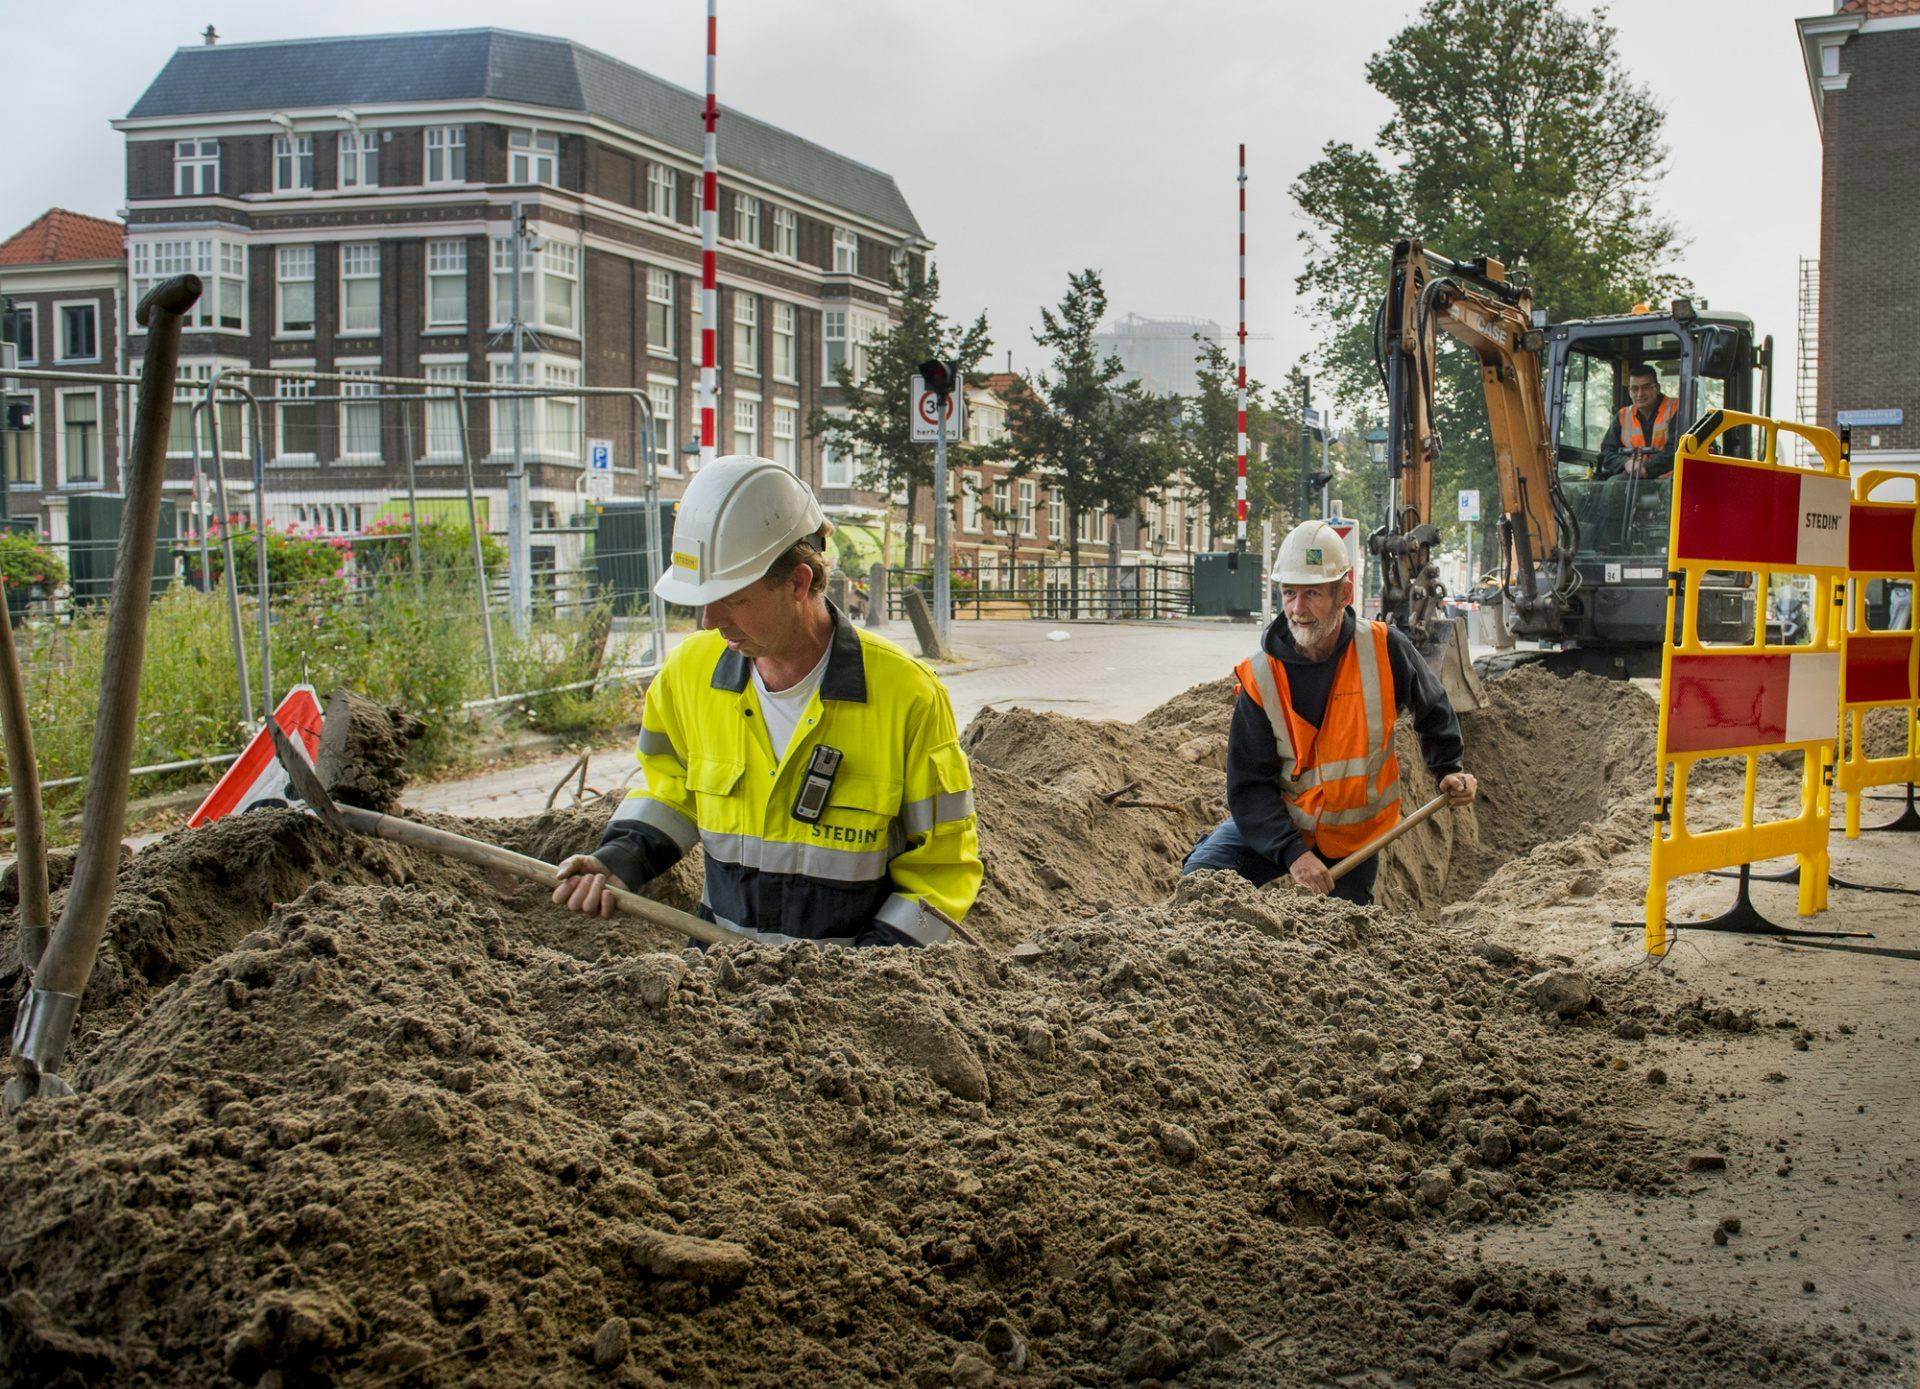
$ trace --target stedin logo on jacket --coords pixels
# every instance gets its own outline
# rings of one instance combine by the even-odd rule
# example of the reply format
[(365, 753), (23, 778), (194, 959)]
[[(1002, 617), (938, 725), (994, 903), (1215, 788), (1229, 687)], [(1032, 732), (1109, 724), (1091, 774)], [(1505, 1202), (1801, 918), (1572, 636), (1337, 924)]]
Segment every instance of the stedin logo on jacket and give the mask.
[(815, 823), (811, 828), (812, 837), (834, 842), (866, 845), (876, 843), (880, 837), (880, 830), (873, 828), (846, 827)]

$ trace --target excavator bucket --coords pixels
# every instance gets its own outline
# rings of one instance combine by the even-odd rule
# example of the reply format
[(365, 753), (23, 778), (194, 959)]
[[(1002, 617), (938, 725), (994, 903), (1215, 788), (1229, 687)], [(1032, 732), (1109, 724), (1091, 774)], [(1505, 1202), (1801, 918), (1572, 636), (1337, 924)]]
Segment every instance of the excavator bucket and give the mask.
[(1421, 654), (1440, 681), (1456, 711), (1483, 710), (1490, 706), (1483, 682), (1474, 669), (1470, 656), (1465, 620), (1457, 618), (1430, 620), (1427, 641), (1421, 646)]

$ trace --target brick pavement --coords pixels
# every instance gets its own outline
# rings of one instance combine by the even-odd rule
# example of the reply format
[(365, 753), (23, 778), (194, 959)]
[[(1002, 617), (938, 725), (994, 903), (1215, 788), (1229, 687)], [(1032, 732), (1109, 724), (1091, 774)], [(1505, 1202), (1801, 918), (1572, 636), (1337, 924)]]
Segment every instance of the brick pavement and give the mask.
[[(1077, 623), (1010, 621), (955, 624), (953, 639), (960, 662), (943, 676), (953, 700), (957, 722), (964, 727), (983, 706), (1026, 706), (1088, 718), (1133, 720), (1191, 685), (1224, 675), (1255, 646), (1255, 625), (1205, 622)], [(413, 786), (404, 799), (414, 810), (469, 815), (511, 816), (537, 813), (576, 757), (561, 755), (499, 771)], [(597, 791), (625, 787), (636, 770), (624, 742), (594, 750), (589, 766), (589, 786)], [(905, 623), (896, 623), (885, 634), (911, 648), (912, 634)], [(1066, 640), (1050, 640), (1053, 632), (1067, 632)], [(569, 793), (563, 791), (558, 804), (570, 804)]]

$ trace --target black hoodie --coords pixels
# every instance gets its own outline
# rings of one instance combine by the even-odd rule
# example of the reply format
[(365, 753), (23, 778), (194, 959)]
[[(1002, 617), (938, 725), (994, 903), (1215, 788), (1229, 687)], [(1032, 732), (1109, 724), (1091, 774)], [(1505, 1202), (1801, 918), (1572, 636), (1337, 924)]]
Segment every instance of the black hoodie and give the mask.
[[(1235, 702), (1227, 760), (1227, 784), (1230, 813), (1242, 837), (1254, 849), (1288, 869), (1308, 848), (1288, 813), (1280, 789), (1280, 764), (1267, 712), (1242, 689)], [(1423, 759), (1437, 780), (1461, 769), (1463, 745), (1459, 725), (1446, 693), (1406, 634), (1389, 626), (1388, 653), (1396, 710), (1409, 714), (1420, 737)], [(1337, 667), (1354, 635), (1357, 619), (1348, 608), (1332, 653), (1321, 661), (1310, 661), (1296, 648), (1283, 614), (1262, 635), (1262, 649), (1287, 666), (1288, 698), (1296, 715), (1318, 729)]]

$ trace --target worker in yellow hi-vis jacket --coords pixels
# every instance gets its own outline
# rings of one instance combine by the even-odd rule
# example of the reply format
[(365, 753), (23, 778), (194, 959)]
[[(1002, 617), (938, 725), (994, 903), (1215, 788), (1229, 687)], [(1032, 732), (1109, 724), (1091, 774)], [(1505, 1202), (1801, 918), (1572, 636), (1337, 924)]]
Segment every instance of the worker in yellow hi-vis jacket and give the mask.
[(969, 766), (959, 745), (949, 697), (932, 670), (883, 638), (863, 632), (825, 598), (824, 542), (831, 529), (811, 491), (787, 469), (769, 460), (737, 455), (717, 460), (692, 479), (676, 516), (670, 566), (654, 587), (660, 597), (701, 610), (701, 631), (676, 649), (648, 691), (636, 750), (646, 782), (627, 797), (594, 853), (562, 862), (553, 900), (583, 914), (613, 915), (607, 884), (636, 887), (669, 868), (697, 842), (706, 856), (701, 915), (768, 940), (807, 939), (857, 945), (927, 945), (944, 941), (975, 900), (982, 876)]

